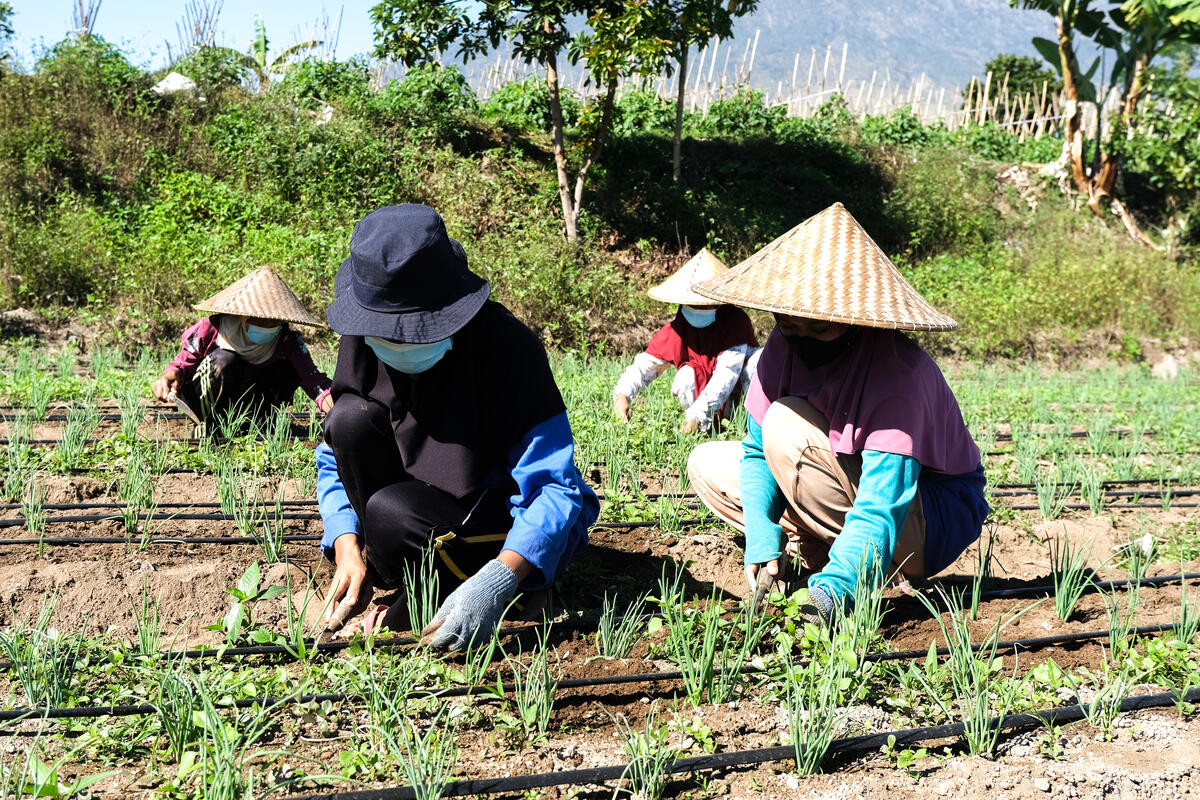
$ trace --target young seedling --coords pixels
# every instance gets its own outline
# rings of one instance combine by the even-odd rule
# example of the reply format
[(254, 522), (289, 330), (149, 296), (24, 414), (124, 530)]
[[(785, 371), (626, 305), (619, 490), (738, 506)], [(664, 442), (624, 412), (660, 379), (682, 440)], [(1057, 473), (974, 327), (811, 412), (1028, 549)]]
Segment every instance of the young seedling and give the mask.
[(64, 635), (50, 625), (59, 596), (51, 595), (41, 608), (35, 625), (0, 631), (0, 648), (11, 664), (11, 669), (24, 694), (27, 705), (31, 707), (62, 707), (70, 697), (77, 673), (77, 665), (84, 639), (78, 635)]
[(1132, 643), (1129, 639), (1129, 633), (1134, 628), (1138, 614), (1138, 601), (1136, 595), (1131, 592), (1123, 593), (1116, 589), (1111, 589), (1103, 595), (1109, 627), (1109, 640), (1114, 653), (1126, 651)]
[(142, 404), (142, 392), (139, 386), (131, 382), (125, 386), (116, 399), (121, 416), (121, 425), (122, 437), (128, 442), (133, 442), (137, 440), (138, 427), (145, 417), (145, 410)]
[(226, 590), (234, 599), (226, 615), (217, 623), (206, 627), (205, 630), (211, 630), (223, 633), (226, 639), (225, 646), (237, 646), (246, 641), (256, 644), (266, 644), (274, 641), (277, 635), (267, 629), (255, 627), (253, 620), (253, 608), (260, 602), (277, 598), (286, 591), (284, 586), (275, 586), (260, 588), (261, 570), (258, 563), (252, 563), (239, 579), (237, 586)]
[(970, 602), (970, 617), (973, 621), (978, 619), (978, 612), (983, 593), (990, 587), (993, 576), (994, 523), (990, 522), (985, 526), (984, 532), (976, 543), (976, 569), (972, 579)]
[(153, 669), (149, 672), (157, 685), (157, 695), (153, 703), (161, 734), (165, 737), (169, 756), (175, 761), (181, 761), (187, 751), (202, 740), (203, 727), (200, 721), (201, 709), (197, 701), (198, 696), (197, 677), (188, 667), (186, 661), (167, 664), (164, 670)]
[(81, 402), (73, 403), (68, 410), (66, 421), (61, 438), (55, 450), (54, 459), (56, 467), (63, 472), (72, 472), (82, 468), (89, 440), (99, 424), (99, 415), (90, 397), (85, 397)]
[(44, 419), (53, 395), (53, 381), (48, 377), (39, 374), (30, 381), (28, 391), (29, 413), (34, 419)]
[[(1106, 739), (1111, 739), (1115, 721), (1120, 713), (1122, 703), (1132, 688), (1137, 684), (1136, 669), (1128, 658), (1122, 662), (1119, 668), (1113, 668), (1107, 658), (1104, 661), (1103, 671), (1092, 676), (1097, 686), (1095, 695), (1091, 703), (1084, 703), (1077, 683), (1070, 675), (1066, 676), (1089, 724), (1103, 733)], [(1080, 668), (1087, 675), (1087, 668)]]
[(860, 661), (852, 648), (835, 648), (830, 653), (827, 663), (815, 657), (806, 666), (794, 668), (786, 680), (789, 730), (795, 753), (797, 773), (810, 776), (819, 772), (832, 740), (848, 714), (848, 710), (839, 710), (839, 703), (844, 694), (848, 694)]
[(33, 473), (33, 462), (29, 443), (31, 428), (31, 421), (28, 414), (20, 413), (9, 424), (9, 439), (5, 452), (5, 466), (4, 491), (5, 499), (9, 501), (18, 501), (23, 495)]
[(600, 658), (611, 659), (625, 659), (645, 634), (646, 626), (645, 612), (648, 597), (642, 596), (625, 608), (624, 614), (618, 618), (616, 599), (605, 592), (603, 604), (596, 635), (596, 647)]
[(937, 591), (947, 609), (945, 618), (924, 594), (916, 594), (918, 599), (936, 619), (950, 652), (945, 667), (954, 695), (954, 702), (948, 705), (927, 675), (917, 672), (915, 676), (925, 687), (928, 694), (949, 718), (959, 717), (964, 726), (964, 737), (971, 755), (987, 755), (993, 752), (1000, 733), (999, 727), (993, 724), (994, 720), (1007, 714), (1015, 702), (1018, 689), (1016, 682), (1001, 680), (1003, 661), (998, 655), (1000, 633), (1014, 620), (1034, 606), (1028, 607), (996, 622), (979, 644), (978, 654), (973, 650), (968, 614), (962, 611), (961, 596), (949, 595), (939, 586)]
[(437, 800), (441, 798), (456, 765), (460, 753), (456, 740), (456, 727), (448, 706), (442, 705), (434, 715), (423, 732), (419, 729), (417, 721), (409, 717), (402, 718), (395, 736), (396, 742), (393, 749), (405, 774), (417, 800)]
[(1089, 553), (1080, 548), (1074, 549), (1069, 539), (1065, 534), (1060, 537), (1052, 537), (1048, 543), (1052, 574), (1052, 579), (1055, 591), (1055, 609), (1061, 620), (1068, 621), (1078, 601), (1091, 581), (1090, 572), (1087, 567)]
[(518, 734), (523, 744), (544, 739), (548, 730), (553, 710), (555, 695), (561, 675), (560, 670), (550, 668), (548, 647), (549, 625), (539, 630), (536, 635), (537, 640), (527, 665), (515, 658), (506, 655), (506, 661), (511, 671), (513, 687), (512, 698), (519, 716), (501, 715), (500, 720), (503, 726)]
[[(643, 730), (636, 730), (622, 717), (617, 717), (615, 721), (618, 732), (625, 740), (625, 751), (628, 760), (621, 781), (628, 781), (628, 794), (633, 798), (643, 798), (647, 800), (660, 800), (664, 796), (671, 769), (681, 754), (669, 744), (669, 726), (658, 722), (657, 708), (653, 707), (647, 715)], [(619, 784), (613, 795), (614, 800), (621, 790)]]
[(1050, 470), (1035, 476), (1034, 483), (1040, 512), (1046, 520), (1053, 520), (1058, 518), (1065, 509), (1067, 499), (1071, 496), (1074, 490), (1074, 485), (1060, 483), (1058, 471)]
[(1175, 634), (1185, 647), (1189, 646), (1200, 629), (1200, 603), (1189, 603), (1187, 581), (1181, 577), (1182, 583), (1180, 613), (1175, 629)]
[[(31, 533), (40, 536), (44, 535), (47, 518), (45, 507), (47, 496), (47, 490), (39, 485), (33, 471), (29, 470), (26, 474), (25, 485), (21, 495), (21, 508), (25, 521), (26, 529)], [(44, 554), (39, 544), (39, 557)]]
[(1075, 471), (1079, 479), (1081, 496), (1084, 502), (1088, 507), (1090, 513), (1094, 515), (1103, 512), (1105, 497), (1105, 489), (1100, 471), (1094, 466), (1077, 460)]
[(437, 611), (439, 600), (439, 575), (434, 563), (435, 553), (434, 548), (426, 548), (418, 562), (407, 562), (403, 563), (404, 581), (403, 591), (411, 631), (418, 633), (428, 627)]
[(144, 581), (140, 601), (130, 596), (130, 603), (137, 630), (138, 644), (138, 653), (145, 656), (152, 656), (158, 653), (162, 638), (162, 625), (160, 617), (161, 597), (151, 597), (148, 581)]

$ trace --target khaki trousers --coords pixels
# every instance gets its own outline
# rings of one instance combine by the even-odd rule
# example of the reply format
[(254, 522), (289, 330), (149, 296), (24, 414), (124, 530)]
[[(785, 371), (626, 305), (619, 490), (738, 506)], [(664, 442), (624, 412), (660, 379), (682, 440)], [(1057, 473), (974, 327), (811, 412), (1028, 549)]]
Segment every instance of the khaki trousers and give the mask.
[[(854, 504), (862, 467), (861, 456), (833, 455), (829, 439), (829, 421), (803, 398), (788, 397), (771, 404), (762, 422), (765, 461), (788, 504), (779, 522), (788, 538), (787, 552), (793, 557), (798, 555), (806, 569), (818, 572), (829, 560), (829, 549), (845, 524), (846, 515)], [(689, 478), (702, 502), (719, 517), (740, 531), (745, 531), (739, 483), (743, 445), (738, 442), (708, 442), (697, 447), (690, 453), (687, 467)], [(912, 501), (893, 556), (893, 567), (911, 578), (924, 578), (925, 517), (919, 491)]]

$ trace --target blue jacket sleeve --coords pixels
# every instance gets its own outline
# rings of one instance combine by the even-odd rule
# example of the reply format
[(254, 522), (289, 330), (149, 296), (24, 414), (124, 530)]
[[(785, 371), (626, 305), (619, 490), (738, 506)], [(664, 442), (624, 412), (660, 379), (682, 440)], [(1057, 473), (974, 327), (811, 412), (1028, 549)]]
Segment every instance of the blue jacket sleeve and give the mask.
[(866, 569), (866, 585), (874, 589), (892, 562), (899, 533), (906, 519), (909, 507), (917, 491), (920, 465), (913, 457), (873, 451), (863, 451), (861, 476), (854, 504), (848, 513), (842, 530), (831, 545), (829, 563), (809, 580), (809, 585), (823, 589), (844, 609), (851, 605), (861, 569)]
[(567, 415), (563, 412), (535, 426), (510, 453), (508, 461), (518, 491), (507, 500), (514, 522), (506, 537), (504, 548), (517, 552), (537, 569), (521, 586), (526, 590), (545, 588), (552, 584), (569, 563), (576, 549), (586, 542), (588, 529), (598, 516), (599, 503), (593, 491), (586, 485), (574, 462), (574, 443)]
[(781, 557), (782, 528), (779, 521), (786, 507), (785, 499), (769, 469), (764, 454), (761, 426), (751, 417), (748, 421), (748, 432), (743, 442), (743, 454), (740, 464), (740, 490), (745, 528), (746, 546), (744, 561), (748, 564), (760, 564)]
[(334, 541), (343, 534), (359, 534), (360, 530), (359, 518), (352, 507), (338, 473), (333, 451), (326, 443), (322, 442), (316, 447), (315, 454), (317, 469), (317, 496), (323, 527), (323, 535), (321, 541), (322, 552), (329, 561), (334, 561)]

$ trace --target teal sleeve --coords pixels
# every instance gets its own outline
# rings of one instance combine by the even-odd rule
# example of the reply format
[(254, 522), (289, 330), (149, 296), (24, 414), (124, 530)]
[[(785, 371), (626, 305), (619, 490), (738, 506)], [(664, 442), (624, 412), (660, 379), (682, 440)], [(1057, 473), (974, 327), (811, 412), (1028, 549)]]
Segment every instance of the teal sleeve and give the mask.
[(847, 515), (843, 529), (830, 548), (830, 559), (825, 568), (810, 578), (809, 585), (824, 589), (844, 610), (851, 605), (861, 569), (866, 569), (866, 585), (875, 588), (892, 561), (898, 537), (917, 489), (920, 464), (913, 457), (873, 451), (863, 451), (861, 476), (854, 504)]
[(748, 420), (748, 432), (743, 442), (743, 454), (740, 464), (740, 490), (745, 528), (746, 548), (744, 559), (746, 564), (760, 564), (781, 557), (782, 526), (778, 523), (785, 509), (785, 500), (767, 465), (764, 452), (761, 427), (751, 416)]

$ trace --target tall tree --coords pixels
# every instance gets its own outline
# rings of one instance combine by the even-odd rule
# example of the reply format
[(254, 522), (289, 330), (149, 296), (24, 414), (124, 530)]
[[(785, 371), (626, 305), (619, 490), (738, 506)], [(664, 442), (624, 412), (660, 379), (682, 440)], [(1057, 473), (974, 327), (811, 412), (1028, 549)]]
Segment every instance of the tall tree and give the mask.
[[(1145, 244), (1151, 243), (1114, 193), (1120, 165), (1119, 150), (1112, 145), (1111, 126), (1103, 127), (1105, 98), (1098, 97), (1093, 77), (1099, 64), (1098, 60), (1085, 72), (1081, 70), (1075, 51), (1075, 33), (1085, 36), (1112, 53), (1114, 66), (1108, 81), (1117, 95), (1117, 127), (1131, 126), (1144, 93), (1147, 70), (1154, 58), (1172, 45), (1200, 41), (1200, 0), (1127, 0), (1105, 4), (1098, 0), (1010, 0), (1010, 5), (1043, 11), (1055, 17), (1057, 41), (1035, 38), (1032, 44), (1056, 69), (1063, 79), (1064, 150), (1076, 189), (1087, 198), (1087, 206), (1099, 216), (1109, 207), (1118, 214), (1131, 236)], [(1095, 156), (1089, 165), (1084, 149), (1081, 102), (1096, 103), (1098, 126), (1095, 139)]]
[(4, 45), (14, 32), (12, 25), (12, 18), (15, 12), (12, 5), (4, 0), (0, 0), (0, 68), (4, 65), (9, 58), (9, 54), (3, 50)]
[[(439, 61), (440, 54), (456, 44), (461, 58), (483, 55), (509, 41), (514, 56), (543, 69), (549, 92), (552, 140), (566, 239), (576, 241), (587, 173), (600, 156), (611, 121), (617, 85), (622, 77), (657, 70), (656, 54), (662, 50), (658, 4), (639, 0), (402, 0), (382, 0), (370, 10), (376, 37), (375, 56), (395, 59), (409, 65)], [(590, 83), (602, 89), (600, 99), (586, 107), (580, 122), (581, 134), (576, 146), (582, 157), (573, 181), (570, 175), (561, 100), (560, 59), (565, 56), (570, 64), (585, 63)], [(573, 35), (568, 27), (568, 20), (583, 18), (584, 29)]]
[[(681, 168), (681, 133), (687, 85), (689, 52), (692, 47), (707, 44), (713, 39), (723, 40), (733, 37), (732, 27), (734, 19), (755, 11), (759, 0), (664, 0), (657, 5), (665, 29), (663, 37), (669, 48), (666, 55), (676, 62), (678, 70), (676, 109), (673, 138), (673, 180), (678, 182)], [(670, 65), (668, 60), (666, 64), (670, 75)]]

